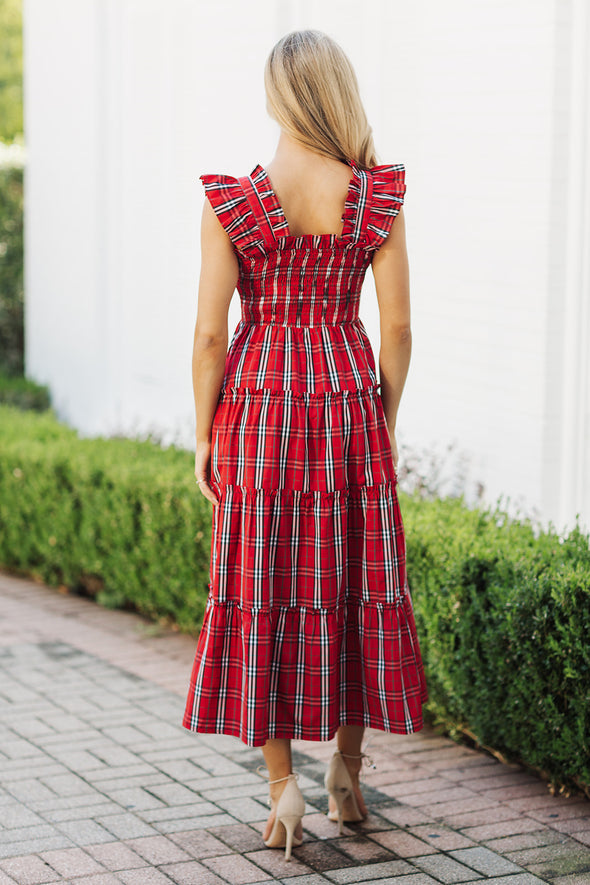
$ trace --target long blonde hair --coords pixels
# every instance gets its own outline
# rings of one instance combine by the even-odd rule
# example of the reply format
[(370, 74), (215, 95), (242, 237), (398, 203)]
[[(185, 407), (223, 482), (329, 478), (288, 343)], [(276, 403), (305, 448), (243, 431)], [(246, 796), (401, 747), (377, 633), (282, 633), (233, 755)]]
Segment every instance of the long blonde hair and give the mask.
[(315, 30), (300, 30), (288, 33), (275, 44), (266, 61), (264, 79), (269, 113), (292, 138), (318, 153), (348, 163), (353, 160), (360, 168), (367, 169), (377, 165), (373, 137), (360, 96), (357, 78), (349, 59), (339, 45), (325, 33)]

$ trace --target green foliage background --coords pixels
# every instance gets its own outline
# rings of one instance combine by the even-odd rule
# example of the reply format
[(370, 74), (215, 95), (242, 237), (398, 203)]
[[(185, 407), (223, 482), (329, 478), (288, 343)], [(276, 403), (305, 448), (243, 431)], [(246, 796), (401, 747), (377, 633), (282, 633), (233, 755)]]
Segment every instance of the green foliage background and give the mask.
[(23, 227), (24, 223), (23, 202), (23, 170), (19, 168), (0, 168), (0, 371), (13, 376), (22, 375), (24, 370), (24, 294), (23, 271)]
[[(24, 368), (24, 304), (23, 279), (23, 168), (0, 167), (0, 370), (11, 375), (22, 375)], [(22, 0), (0, 0), (0, 141), (9, 144), (15, 141), (23, 143), (23, 111)]]
[(0, 0), (0, 139), (8, 143), (22, 136), (23, 130), (23, 67), (22, 50), (23, 46), (22, 35), (22, 0)]

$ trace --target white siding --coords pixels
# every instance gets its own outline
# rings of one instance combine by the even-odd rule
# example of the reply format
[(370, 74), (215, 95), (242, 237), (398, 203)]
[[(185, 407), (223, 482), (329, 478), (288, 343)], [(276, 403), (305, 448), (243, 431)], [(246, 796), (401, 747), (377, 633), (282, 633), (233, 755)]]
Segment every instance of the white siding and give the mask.
[[(190, 363), (197, 291), (199, 222), (203, 195), (198, 177), (203, 171), (242, 174), (271, 158), (278, 132), (266, 115), (262, 71), (271, 43), (291, 28), (318, 27), (338, 38), (355, 64), (381, 162), (404, 162), (407, 168), (406, 216), (413, 302), (414, 356), (399, 420), (400, 439), (412, 448), (443, 448), (451, 442), (470, 459), (470, 488), (482, 482), (489, 502), (501, 497), (565, 526), (579, 513), (590, 524), (590, 478), (586, 455), (590, 448), (589, 319), (590, 168), (588, 70), (590, 15), (585, 0), (467, 0), (354, 3), (350, 0), (262, 0), (255, 4), (170, 0), (165, 10), (153, 0), (25, 0), (26, 136), (29, 154), (26, 184), (27, 373), (50, 384), (60, 416), (88, 434), (153, 430), (190, 445), (194, 434)], [(360, 309), (378, 358), (379, 344), (376, 298), (369, 279)], [(240, 316), (237, 296), (230, 307), (230, 336)]]

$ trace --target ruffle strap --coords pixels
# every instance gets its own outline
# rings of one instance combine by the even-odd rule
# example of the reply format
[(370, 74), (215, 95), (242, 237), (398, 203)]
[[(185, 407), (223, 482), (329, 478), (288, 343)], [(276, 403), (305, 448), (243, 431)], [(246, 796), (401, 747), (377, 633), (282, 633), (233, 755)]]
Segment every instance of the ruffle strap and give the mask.
[(374, 167), (371, 171), (373, 182), (373, 192), (370, 210), (366, 226), (365, 239), (365, 249), (378, 249), (387, 237), (391, 229), (394, 220), (403, 204), (406, 189), (405, 178), (405, 168), (403, 164), (385, 165)]
[(376, 166), (368, 170), (362, 170), (353, 164), (353, 179), (349, 188), (343, 219), (344, 223), (343, 236), (362, 246), (367, 250), (375, 250), (380, 247), (389, 234), (394, 219), (403, 203), (406, 188), (405, 181), (405, 168), (402, 163)]
[(260, 252), (264, 252), (264, 242), (261, 231), (251, 210), (243, 189), (238, 179), (230, 175), (218, 174), (207, 174), (199, 176), (206, 190), (206, 195), (218, 218), (238, 252), (249, 254)]

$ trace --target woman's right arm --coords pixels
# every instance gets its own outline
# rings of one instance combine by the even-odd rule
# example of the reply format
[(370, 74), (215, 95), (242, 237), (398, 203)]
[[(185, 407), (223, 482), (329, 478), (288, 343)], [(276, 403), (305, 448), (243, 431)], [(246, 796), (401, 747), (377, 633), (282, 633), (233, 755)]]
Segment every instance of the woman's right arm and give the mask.
[(394, 465), (397, 469), (398, 456), (395, 432), (398, 410), (409, 367), (412, 343), (410, 308), (409, 275), (403, 208), (400, 208), (387, 238), (375, 253), (372, 263), (380, 314), (380, 340), (379, 365), (382, 399), (386, 421), (391, 439)]

